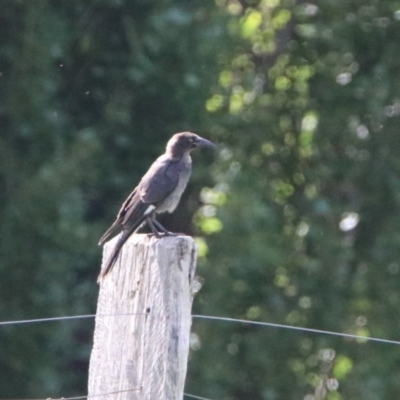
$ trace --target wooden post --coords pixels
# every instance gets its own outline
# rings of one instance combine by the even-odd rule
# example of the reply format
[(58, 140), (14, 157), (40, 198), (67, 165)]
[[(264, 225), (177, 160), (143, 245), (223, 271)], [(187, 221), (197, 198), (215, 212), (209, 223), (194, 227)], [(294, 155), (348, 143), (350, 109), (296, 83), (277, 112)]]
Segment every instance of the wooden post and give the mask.
[[(135, 233), (125, 244), (118, 260), (110, 274), (106, 277), (101, 285), (98, 300), (93, 349), (90, 357), (88, 396), (98, 396), (112, 400), (182, 400), (188, 358), (192, 300), (191, 287), (195, 273), (197, 250), (193, 238), (185, 236), (158, 238)], [(103, 256), (103, 265), (115, 243), (114, 239), (105, 245)]]

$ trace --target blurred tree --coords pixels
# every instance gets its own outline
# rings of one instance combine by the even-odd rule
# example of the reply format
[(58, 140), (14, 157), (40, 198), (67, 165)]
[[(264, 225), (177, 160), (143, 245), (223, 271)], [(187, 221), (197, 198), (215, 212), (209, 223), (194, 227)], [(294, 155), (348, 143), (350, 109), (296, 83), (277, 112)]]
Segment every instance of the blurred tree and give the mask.
[[(201, 192), (205, 205), (198, 212), (198, 227), (211, 237), (201, 245), (205, 256), (202, 265), (207, 282), (196, 303), (198, 313), (229, 316), (396, 339), (399, 326), (394, 317), (399, 304), (399, 248), (396, 233), (399, 229), (399, 138), (396, 127), (399, 113), (399, 90), (398, 59), (392, 56), (399, 51), (399, 12), (395, 1), (349, 1), (312, 3), (284, 1), (237, 2), (220, 0), (216, 3), (231, 16), (227, 28), (238, 44), (234, 52), (220, 58), (219, 86), (214, 88), (205, 106), (214, 115), (212, 129), (225, 143), (220, 162), (215, 166), (216, 187)], [(353, 399), (397, 398), (398, 382), (395, 366), (399, 361), (400, 352), (394, 347), (280, 330), (202, 321), (194, 325), (201, 350), (193, 354), (190, 377), (191, 391), (210, 398), (297, 399), (308, 395), (307, 399)]]

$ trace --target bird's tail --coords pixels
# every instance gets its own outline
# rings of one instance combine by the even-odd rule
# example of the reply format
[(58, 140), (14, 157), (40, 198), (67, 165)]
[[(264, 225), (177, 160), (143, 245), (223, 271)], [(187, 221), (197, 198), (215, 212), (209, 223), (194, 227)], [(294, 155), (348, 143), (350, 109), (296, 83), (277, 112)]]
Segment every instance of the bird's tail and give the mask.
[(116, 244), (113, 249), (111, 254), (108, 258), (98, 277), (97, 282), (97, 283), (101, 283), (106, 276), (112, 269), (117, 260), (123, 245), (129, 237), (131, 235), (124, 232), (122, 232), (122, 233)]
[(120, 233), (122, 228), (121, 224), (119, 220), (118, 220), (113, 223), (113, 224), (103, 235), (99, 241), (98, 245), (102, 245), (109, 240), (115, 236), (119, 233)]
[(97, 283), (101, 283), (106, 276), (112, 269), (114, 265), (117, 260), (122, 247), (128, 239), (145, 221), (147, 217), (143, 215), (140, 219), (136, 220), (134, 224), (130, 226), (128, 230), (124, 230), (121, 234), (116, 244), (113, 249), (111, 254), (107, 260), (105, 265), (102, 269), (97, 279)]

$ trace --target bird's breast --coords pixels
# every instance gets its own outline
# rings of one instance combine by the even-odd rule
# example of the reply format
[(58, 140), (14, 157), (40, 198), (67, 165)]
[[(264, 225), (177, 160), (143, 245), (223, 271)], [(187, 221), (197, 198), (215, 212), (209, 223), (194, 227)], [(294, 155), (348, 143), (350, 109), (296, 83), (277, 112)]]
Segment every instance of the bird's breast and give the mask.
[(187, 156), (182, 158), (181, 163), (182, 163), (181, 170), (179, 177), (178, 184), (169, 196), (167, 196), (165, 200), (158, 206), (156, 212), (158, 213), (167, 212), (172, 213), (176, 208), (180, 200), (182, 194), (186, 187), (190, 177), (191, 173), (191, 169), (192, 161), (190, 157), (191, 156)]

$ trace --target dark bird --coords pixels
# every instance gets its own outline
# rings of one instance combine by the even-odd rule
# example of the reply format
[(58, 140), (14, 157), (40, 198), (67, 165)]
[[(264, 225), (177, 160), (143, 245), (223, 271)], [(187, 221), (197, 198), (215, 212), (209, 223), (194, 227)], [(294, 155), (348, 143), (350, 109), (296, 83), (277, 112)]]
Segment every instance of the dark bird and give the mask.
[(101, 282), (114, 266), (123, 245), (132, 234), (137, 231), (142, 224), (146, 221), (156, 237), (175, 235), (163, 227), (155, 218), (156, 214), (167, 212), (171, 213), (175, 210), (186, 187), (191, 173), (192, 160), (190, 156), (190, 151), (198, 147), (216, 147), (213, 143), (191, 132), (184, 132), (173, 135), (166, 147), (166, 152), (157, 159), (143, 177), (138, 185), (124, 202), (119, 212), (116, 220), (99, 241), (99, 246), (120, 233), (119, 238), (112, 252), (98, 278), (98, 282)]

